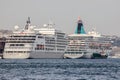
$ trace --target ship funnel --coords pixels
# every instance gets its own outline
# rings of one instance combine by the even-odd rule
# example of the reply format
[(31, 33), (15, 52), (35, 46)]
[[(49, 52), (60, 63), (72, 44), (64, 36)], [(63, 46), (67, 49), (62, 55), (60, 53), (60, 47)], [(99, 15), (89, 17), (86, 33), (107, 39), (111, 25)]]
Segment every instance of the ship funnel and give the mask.
[(81, 19), (79, 18), (81, 17), (78, 17), (77, 26), (75, 32), (75, 34), (86, 34), (85, 29), (84, 31), (84, 27)]

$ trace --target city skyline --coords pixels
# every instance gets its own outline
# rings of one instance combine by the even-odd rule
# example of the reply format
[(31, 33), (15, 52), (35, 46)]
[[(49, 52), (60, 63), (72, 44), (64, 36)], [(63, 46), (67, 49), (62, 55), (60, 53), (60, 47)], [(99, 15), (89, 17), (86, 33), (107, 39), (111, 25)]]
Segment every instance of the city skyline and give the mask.
[(54, 0), (14, 0), (0, 0), (0, 29), (11, 29), (13, 30), (15, 25), (17, 25), (23, 28), (24, 27), (26, 23), (27, 17), (31, 17), (31, 23), (32, 25), (36, 25), (37, 27), (41, 27), (44, 25), (42, 24), (46, 24), (50, 21), (49, 20), (53, 21), (56, 25), (56, 28), (61, 30), (69, 34), (75, 32), (75, 29), (77, 25), (77, 18), (80, 16), (83, 22), (86, 32), (90, 31), (92, 28), (96, 28), (96, 31), (102, 34), (113, 35), (120, 35), (119, 26), (120, 28), (120, 11), (119, 9), (120, 5), (120, 1), (118, 0), (94, 0), (90, 1), (86, 0), (58, 0), (60, 1)]

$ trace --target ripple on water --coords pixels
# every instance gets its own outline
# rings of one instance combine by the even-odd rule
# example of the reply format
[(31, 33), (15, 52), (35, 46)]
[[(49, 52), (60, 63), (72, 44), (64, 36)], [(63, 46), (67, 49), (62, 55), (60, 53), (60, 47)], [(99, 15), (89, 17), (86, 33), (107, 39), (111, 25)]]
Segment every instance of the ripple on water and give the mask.
[(25, 59), (23, 60), (1, 60), (0, 63), (0, 80), (34, 80), (89, 80), (119, 80), (120, 78), (120, 59)]

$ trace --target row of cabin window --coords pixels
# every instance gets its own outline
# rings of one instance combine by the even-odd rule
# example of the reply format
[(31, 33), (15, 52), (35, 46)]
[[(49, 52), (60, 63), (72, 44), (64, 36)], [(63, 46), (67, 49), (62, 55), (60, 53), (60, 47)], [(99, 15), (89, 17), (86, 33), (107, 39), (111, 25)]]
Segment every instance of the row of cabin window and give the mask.
[(24, 46), (24, 44), (10, 44), (10, 46)]
[(8, 36), (11, 38), (29, 38), (33, 37), (33, 38), (37, 36)]
[[(55, 49), (51, 48), (46, 48), (45, 50), (49, 51), (54, 50), (56, 49), (54, 48)], [(35, 48), (35, 50), (44, 50), (44, 48)], [(58, 49), (56, 50), (63, 51), (64, 51), (64, 49)]]
[(18, 46), (20, 47), (13, 46), (11, 47), (6, 47), (6, 49), (34, 49), (31, 47), (26, 47)]
[(30, 51), (5, 51), (5, 53), (30, 53)]
[(27, 41), (6, 41), (6, 43), (33, 43), (35, 41), (31, 41), (25, 40)]

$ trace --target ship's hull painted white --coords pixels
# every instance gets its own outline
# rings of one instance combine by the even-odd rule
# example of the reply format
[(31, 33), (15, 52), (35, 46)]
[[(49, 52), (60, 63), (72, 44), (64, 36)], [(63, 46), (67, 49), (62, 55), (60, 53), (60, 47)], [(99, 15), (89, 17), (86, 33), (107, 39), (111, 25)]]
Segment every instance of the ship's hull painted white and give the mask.
[(93, 54), (94, 53), (87, 53), (85, 54), (84, 54), (82, 58), (85, 59), (91, 59)]
[(9, 53), (4, 53), (3, 56), (4, 59), (30, 59), (28, 58), (32, 59), (39, 58), (37, 59), (47, 58), (45, 59), (54, 58), (63, 58), (64, 52), (34, 52), (30, 53), (26, 53), (28, 54), (24, 53), (11, 53), (7, 54)]
[(119, 58), (120, 60), (120, 56), (108, 56), (108, 58)]
[(73, 59), (78, 59), (82, 58), (84, 54), (64, 54), (64, 58)]
[(33, 52), (30, 54), (30, 58), (35, 59), (35, 58), (42, 59), (42, 58), (45, 59), (43, 58), (50, 59), (54, 58), (52, 59), (57, 58), (63, 58), (64, 52), (52, 52), (48, 51), (50, 52)]
[(30, 53), (4, 53), (3, 56), (4, 59), (25, 59), (29, 58)]

